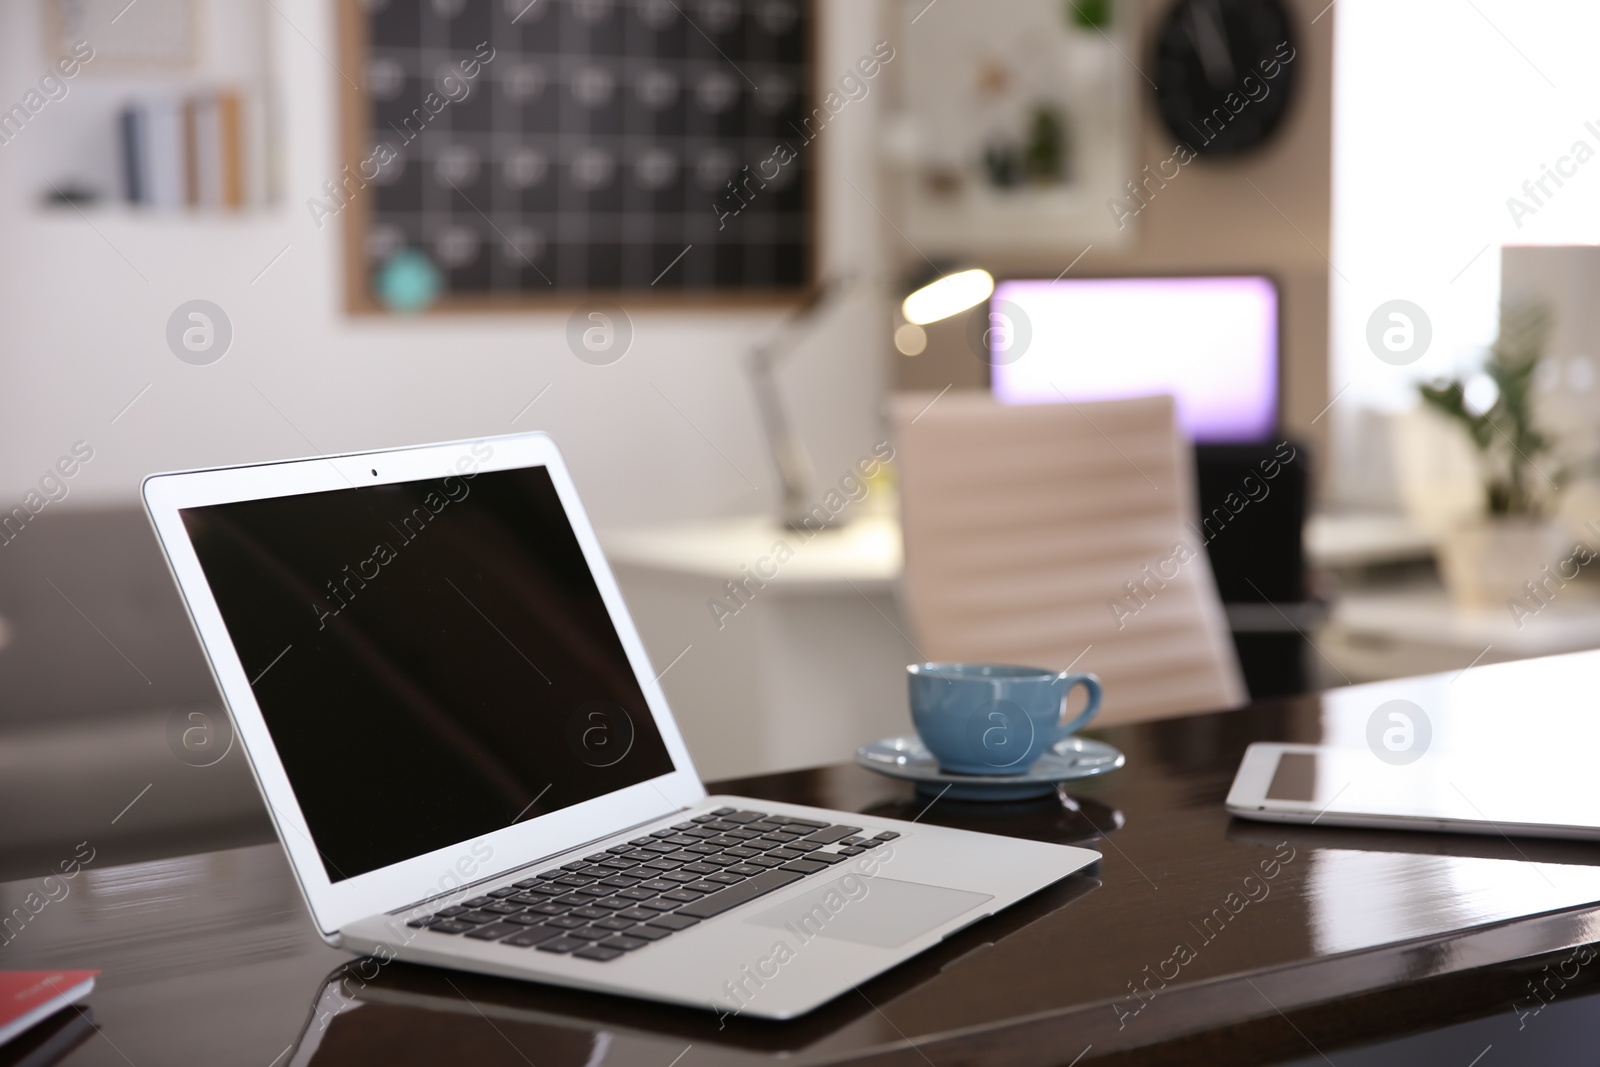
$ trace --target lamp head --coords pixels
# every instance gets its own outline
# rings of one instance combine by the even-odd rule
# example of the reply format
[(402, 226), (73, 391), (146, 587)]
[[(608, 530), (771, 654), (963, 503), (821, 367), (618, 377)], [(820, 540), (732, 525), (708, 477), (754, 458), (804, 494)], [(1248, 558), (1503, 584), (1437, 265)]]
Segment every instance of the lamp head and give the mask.
[(910, 293), (904, 300), (901, 307), (902, 315), (907, 323), (919, 327), (948, 318), (967, 310), (987, 300), (994, 290), (994, 278), (986, 269), (969, 269), (944, 275)]

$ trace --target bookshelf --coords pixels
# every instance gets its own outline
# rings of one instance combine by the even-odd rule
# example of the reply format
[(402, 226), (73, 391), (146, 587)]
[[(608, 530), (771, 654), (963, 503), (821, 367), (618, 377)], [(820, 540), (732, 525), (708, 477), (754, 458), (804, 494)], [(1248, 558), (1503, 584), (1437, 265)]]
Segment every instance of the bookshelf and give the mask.
[[(271, 48), (275, 17), (267, 0), (142, 0), (131, 6), (106, 0), (36, 0), (36, 60), (43, 104), (27, 118), (0, 127), (13, 166), (12, 191), (43, 211), (65, 210), (68, 199), (77, 210), (164, 220), (239, 214), (269, 207), (281, 200)], [(64, 56), (77, 66), (70, 76), (57, 63)]]

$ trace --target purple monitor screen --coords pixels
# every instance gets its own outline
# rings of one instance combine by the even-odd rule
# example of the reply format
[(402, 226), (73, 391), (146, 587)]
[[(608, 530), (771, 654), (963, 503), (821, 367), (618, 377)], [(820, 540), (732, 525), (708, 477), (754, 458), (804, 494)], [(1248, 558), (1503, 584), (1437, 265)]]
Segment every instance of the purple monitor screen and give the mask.
[(993, 394), (1003, 403), (1018, 404), (1111, 399), (1167, 393), (1176, 396), (1178, 424), (1192, 441), (1207, 443), (1252, 441), (1270, 436), (1276, 429), (1278, 393), (1278, 297), (1272, 280), (1259, 276), (1001, 281), (991, 298), (990, 362)]

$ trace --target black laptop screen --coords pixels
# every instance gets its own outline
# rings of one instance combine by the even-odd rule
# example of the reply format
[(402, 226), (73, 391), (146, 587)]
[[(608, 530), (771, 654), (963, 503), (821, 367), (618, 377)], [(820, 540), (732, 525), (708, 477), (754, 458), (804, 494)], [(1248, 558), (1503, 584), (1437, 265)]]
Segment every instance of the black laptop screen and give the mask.
[(668, 754), (547, 470), (535, 467), (185, 509), (181, 514), (330, 880), (336, 882), (674, 771)]

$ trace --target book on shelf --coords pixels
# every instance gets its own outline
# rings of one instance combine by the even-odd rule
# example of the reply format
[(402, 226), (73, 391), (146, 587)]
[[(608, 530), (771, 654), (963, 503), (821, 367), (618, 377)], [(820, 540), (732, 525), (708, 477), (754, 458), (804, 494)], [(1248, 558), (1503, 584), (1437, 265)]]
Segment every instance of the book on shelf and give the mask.
[(245, 139), (245, 108), (240, 94), (230, 89), (193, 94), (181, 100), (154, 99), (127, 104), (118, 120), (125, 200), (136, 205), (166, 209), (183, 207), (236, 210), (245, 207), (248, 199)]

